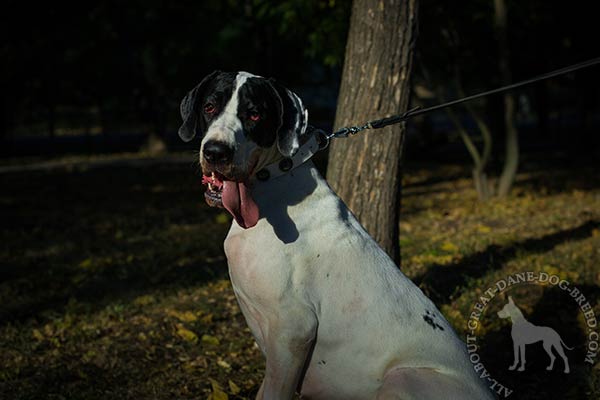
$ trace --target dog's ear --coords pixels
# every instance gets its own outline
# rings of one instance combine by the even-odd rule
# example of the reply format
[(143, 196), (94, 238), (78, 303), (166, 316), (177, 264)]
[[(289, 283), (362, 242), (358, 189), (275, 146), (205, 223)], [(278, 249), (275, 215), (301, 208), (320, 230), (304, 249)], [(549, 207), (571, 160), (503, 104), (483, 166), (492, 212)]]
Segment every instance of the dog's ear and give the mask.
[(300, 98), (293, 92), (289, 90), (271, 78), (268, 81), (273, 88), (280, 107), (280, 126), (277, 132), (277, 146), (280, 153), (286, 157), (290, 157), (294, 155), (300, 146), (300, 138), (306, 131), (308, 120), (308, 111), (304, 106)]
[(178, 134), (183, 141), (188, 142), (194, 138), (196, 134), (203, 135), (206, 130), (206, 125), (204, 119), (198, 114), (198, 102), (203, 98), (205, 90), (208, 85), (221, 71), (216, 70), (207, 76), (184, 97), (180, 105), (180, 111), (183, 123), (179, 129)]

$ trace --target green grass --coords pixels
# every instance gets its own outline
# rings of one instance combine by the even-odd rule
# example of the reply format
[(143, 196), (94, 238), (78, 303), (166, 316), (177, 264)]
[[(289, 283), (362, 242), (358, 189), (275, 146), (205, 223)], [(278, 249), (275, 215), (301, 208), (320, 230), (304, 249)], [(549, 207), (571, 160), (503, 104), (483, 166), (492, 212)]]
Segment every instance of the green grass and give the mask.
[[(190, 163), (138, 166), (84, 167), (0, 174), (0, 221), (0, 399), (204, 399), (214, 392), (227, 393), (230, 399), (252, 398), (259, 386), (264, 364), (241, 315), (228, 282), (222, 244), (230, 220), (228, 216), (205, 206), (197, 173)], [(435, 301), (459, 333), (464, 336), (468, 315), (481, 290), (508, 274), (521, 271), (545, 271), (558, 273), (584, 292), (600, 317), (600, 182), (597, 171), (579, 168), (559, 172), (533, 167), (521, 176), (513, 194), (507, 199), (479, 203), (462, 167), (408, 167), (405, 178), (401, 232), (403, 270)], [(539, 344), (527, 346), (528, 370), (520, 374), (506, 370), (512, 359), (509, 323), (494, 316), (505, 300), (498, 296), (486, 311), (479, 334), (483, 343), (480, 356), (493, 376), (516, 391), (510, 398), (543, 399), (597, 399), (600, 395), (600, 372), (583, 363), (585, 326), (572, 300), (553, 288), (529, 285), (509, 291), (530, 321), (555, 328), (569, 346), (577, 346), (569, 355), (572, 371), (568, 376), (560, 372), (561, 360), (553, 372), (545, 372), (546, 356)]]

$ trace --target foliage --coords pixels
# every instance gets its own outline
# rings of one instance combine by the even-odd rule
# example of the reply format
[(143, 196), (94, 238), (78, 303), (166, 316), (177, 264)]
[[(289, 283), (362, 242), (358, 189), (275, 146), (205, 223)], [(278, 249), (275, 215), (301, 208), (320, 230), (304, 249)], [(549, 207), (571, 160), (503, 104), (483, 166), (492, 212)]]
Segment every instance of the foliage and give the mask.
[[(521, 2), (505, 1), (508, 9), (507, 26), (507, 49), (498, 51), (502, 29), (494, 29), (494, 2), (490, 0), (471, 0), (458, 7), (451, 3), (422, 0), (420, 10), (420, 33), (414, 77), (416, 85), (425, 85), (439, 102), (461, 97), (527, 78), (597, 56), (587, 44), (594, 16), (581, 12), (581, 7), (565, 7), (561, 2), (533, 1), (524, 6)], [(516, 118), (504, 119), (502, 96), (492, 96), (446, 110), (454, 128), (450, 130), (458, 133), (472, 159), (474, 181), (481, 198), (485, 199), (495, 194), (503, 195), (510, 186), (512, 171), (516, 166), (518, 142), (530, 145), (548, 144), (548, 132), (557, 129), (550, 126), (550, 108), (558, 110), (559, 120), (572, 111), (572, 105), (565, 111), (562, 95), (554, 95), (560, 83), (570, 79), (568, 91), (576, 97), (577, 107), (589, 107), (587, 111), (578, 109), (584, 116), (598, 105), (595, 89), (583, 89), (578, 82), (591, 81), (598, 82), (596, 73), (593, 77), (590, 71), (580, 71), (574, 77), (554, 79), (511, 92), (519, 99)], [(504, 169), (496, 191), (487, 176), (491, 169), (490, 162), (504, 159)], [(528, 128), (528, 134), (503, 146), (504, 137), (516, 137), (517, 128)], [(578, 135), (589, 136), (593, 130), (591, 124), (581, 121), (582, 126), (577, 129)], [(562, 136), (558, 141), (573, 148), (573, 142)], [(504, 61), (509, 65), (505, 71), (501, 67)], [(585, 146), (579, 146), (578, 152), (585, 152)], [(557, 24), (556, 15), (561, 15), (561, 23)], [(530, 127), (535, 124), (534, 133)]]
[(272, 23), (279, 27), (278, 34), (285, 35), (289, 37), (296, 37), (300, 40), (307, 39), (308, 44), (304, 50), (307, 55), (321, 62), (327, 66), (340, 66), (343, 60), (351, 4), (351, 0), (291, 0), (274, 3), (264, 0), (255, 0), (256, 14), (258, 19)]
[(307, 78), (302, 73), (314, 64), (332, 66), (341, 64), (348, 20), (349, 1), (290, 0), (276, 3), (259, 0), (251, 1), (193, 2), (129, 1), (125, 3), (107, 0), (93, 3), (46, 3), (38, 5), (32, 10), (28, 4), (11, 0), (2, 19), (8, 37), (0, 45), (0, 53), (5, 61), (1, 67), (3, 83), (0, 138), (10, 131), (17, 134), (46, 133), (59, 125), (68, 127), (99, 126), (106, 132), (149, 129), (161, 135), (179, 123), (178, 104), (185, 93), (205, 75), (215, 69), (230, 70), (246, 70), (267, 76), (272, 75), (295, 84)]

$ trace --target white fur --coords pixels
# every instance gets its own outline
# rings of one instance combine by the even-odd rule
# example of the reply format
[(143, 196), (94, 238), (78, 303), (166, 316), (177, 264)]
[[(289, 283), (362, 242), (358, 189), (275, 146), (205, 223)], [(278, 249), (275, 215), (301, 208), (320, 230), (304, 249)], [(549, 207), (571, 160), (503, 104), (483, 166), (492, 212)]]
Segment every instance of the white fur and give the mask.
[[(291, 172), (276, 179), (254, 183), (253, 196), (261, 211), (261, 218), (255, 228), (243, 229), (234, 221), (225, 242), (231, 280), (241, 308), (250, 328), (266, 358), (266, 374), (257, 399), (290, 400), (299, 386), (304, 399), (362, 399), (477, 400), (493, 398), (472, 368), (465, 347), (431, 301), (406, 277), (361, 226), (309, 161)], [(433, 314), (439, 327), (435, 328), (422, 319), (427, 311)]]

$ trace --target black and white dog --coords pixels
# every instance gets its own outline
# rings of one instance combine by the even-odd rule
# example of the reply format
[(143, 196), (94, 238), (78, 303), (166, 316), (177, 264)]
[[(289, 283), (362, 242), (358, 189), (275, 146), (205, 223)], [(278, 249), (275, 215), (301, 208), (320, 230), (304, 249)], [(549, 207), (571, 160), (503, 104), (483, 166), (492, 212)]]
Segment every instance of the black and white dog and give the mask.
[(204, 135), (199, 156), (209, 205), (226, 208), (235, 218), (224, 244), (231, 279), (236, 296), (249, 326), (266, 359), (266, 374), (256, 399), (284, 400), (292, 398), (296, 390), (309, 399), (403, 399), (460, 400), (493, 398), (469, 362), (465, 347), (436, 307), (397, 267), (361, 226), (308, 160), (318, 147), (316, 139), (307, 131), (307, 112), (297, 95), (273, 81), (244, 72), (224, 73), (216, 71), (205, 78), (181, 102), (181, 112), (184, 122), (178, 134), (187, 142), (197, 135)]

